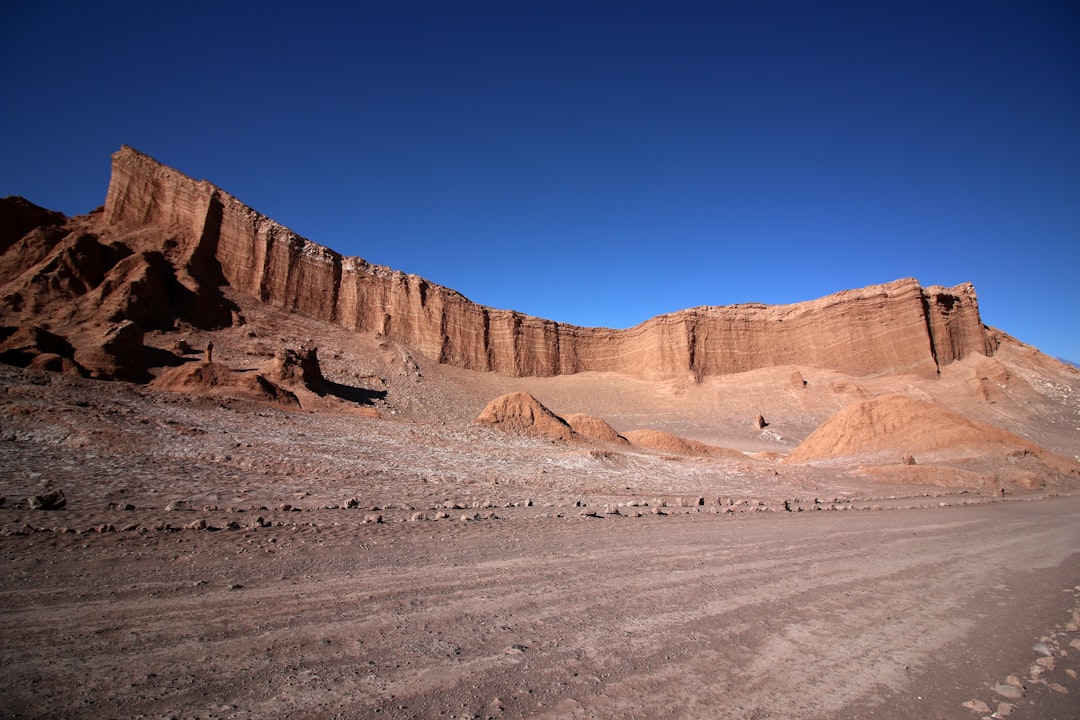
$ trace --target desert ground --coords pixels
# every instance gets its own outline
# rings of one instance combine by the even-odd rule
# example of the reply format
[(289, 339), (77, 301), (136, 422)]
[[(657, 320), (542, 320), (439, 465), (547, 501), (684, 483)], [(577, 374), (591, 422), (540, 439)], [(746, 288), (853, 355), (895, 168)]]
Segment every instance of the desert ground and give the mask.
[[(0, 366), (0, 574), (3, 714), (13, 718), (466, 717), (639, 718), (1073, 718), (1080, 706), (1080, 496), (1046, 488), (1007, 494), (906, 483), (889, 485), (831, 466), (790, 468), (776, 462), (678, 456), (631, 448), (551, 442), (465, 422), (419, 419), (406, 389), (446, 381), (445, 367), (404, 363), (398, 379), (382, 366), (389, 391), (365, 396), (383, 417), (332, 410), (314, 411)], [(24, 498), (51, 488), (65, 492), (64, 510), (31, 510)], [(443, 417), (476, 411), (460, 391), (416, 394), (444, 400)], [(505, 380), (483, 375), (477, 398)]]
[(205, 181), (195, 181), (130, 148), (119, 150), (103, 208), (71, 219), (19, 198), (0, 199), (0, 718), (730, 718), (734, 720), (880, 718), (1075, 720), (1080, 707), (1080, 371), (982, 323), (973, 285), (924, 286), (912, 277), (781, 307), (757, 303), (686, 309), (624, 329), (580, 328), (481, 305), (421, 278), (341, 255), (297, 235)]

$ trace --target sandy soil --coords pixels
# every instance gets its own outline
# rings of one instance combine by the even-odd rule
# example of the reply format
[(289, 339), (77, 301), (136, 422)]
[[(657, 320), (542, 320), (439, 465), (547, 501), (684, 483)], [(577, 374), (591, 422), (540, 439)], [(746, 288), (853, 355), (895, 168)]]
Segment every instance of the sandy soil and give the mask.
[[(362, 524), (363, 512), (300, 512), (297, 521), (258, 530), (113, 532), (80, 535), (44, 532), (2, 538), (4, 678), (0, 704), (10, 717), (718, 717), (746, 718), (907, 717), (975, 717), (961, 703), (1011, 701), (1020, 718), (1074, 717), (1080, 684), (1080, 634), (1062, 629), (1080, 618), (1080, 498), (971, 507), (830, 514), (720, 516), (697, 514), (601, 519), (583, 518)], [(1027, 688), (1014, 700), (994, 692), (1011, 674)], [(1046, 653), (1051, 667), (1034, 665)]]
[[(199, 398), (0, 367), (0, 678), (0, 707), (5, 717), (307, 717), (974, 718), (1009, 712), (1016, 718), (1073, 718), (1080, 707), (1080, 497), (1034, 493), (1004, 498), (932, 487), (876, 485), (835, 469), (683, 457), (508, 437), (488, 428), (452, 423), (303, 412), (231, 400)], [(48, 488), (63, 488), (68, 507), (52, 512), (28, 509), (23, 498)]]

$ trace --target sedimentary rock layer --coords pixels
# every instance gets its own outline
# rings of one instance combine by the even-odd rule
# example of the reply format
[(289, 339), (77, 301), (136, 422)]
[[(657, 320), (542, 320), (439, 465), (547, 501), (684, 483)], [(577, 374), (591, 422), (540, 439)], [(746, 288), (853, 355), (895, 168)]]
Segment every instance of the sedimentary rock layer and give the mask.
[(103, 217), (111, 230), (127, 237), (165, 235), (190, 274), (204, 281), (215, 278), (274, 306), (340, 324), (346, 328), (379, 333), (443, 363), (515, 376), (546, 376), (587, 371), (615, 372), (653, 379), (711, 376), (787, 364), (830, 368), (858, 376), (892, 373), (928, 374), (970, 353), (993, 354), (981, 321), (973, 286), (922, 288), (914, 278), (836, 294), (818, 300), (783, 306), (753, 304), (696, 308), (656, 317), (627, 330), (578, 327), (478, 305), (456, 292), (411, 275), (341, 255), (301, 237), (205, 181), (195, 181), (126, 146), (113, 156), (113, 171)]

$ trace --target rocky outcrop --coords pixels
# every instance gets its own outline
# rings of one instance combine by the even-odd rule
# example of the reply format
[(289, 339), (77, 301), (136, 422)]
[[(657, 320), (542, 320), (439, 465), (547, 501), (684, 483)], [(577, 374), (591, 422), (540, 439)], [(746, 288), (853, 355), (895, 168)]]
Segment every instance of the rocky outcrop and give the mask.
[(266, 373), (237, 371), (215, 362), (200, 361), (188, 363), (167, 371), (160, 377), (154, 380), (153, 385), (159, 389), (192, 394), (232, 397), (299, 407), (300, 403), (295, 394), (268, 377)]
[(857, 463), (864, 464), (860, 471), (884, 482), (912, 483), (953, 487), (973, 487), (996, 493), (1005, 489), (1029, 489), (1072, 485), (1080, 475), (1080, 463), (1073, 459), (1053, 454), (1025, 438), (993, 425), (966, 417), (933, 402), (915, 399), (903, 394), (888, 394), (852, 404), (842, 409), (813, 432), (784, 459), (783, 463), (837, 462), (842, 465)]
[(300, 386), (308, 390), (315, 392), (323, 391), (326, 384), (317, 355), (317, 348), (304, 346), (297, 348), (285, 348), (277, 354), (268, 373), (274, 379), (287, 385)]
[[(696, 308), (656, 317), (630, 329), (584, 328), (477, 305), (460, 294), (417, 277), (341, 255), (299, 236), (209, 183), (192, 179), (126, 146), (113, 155), (112, 177), (103, 210), (86, 223), (83, 234), (34, 231), (12, 245), (20, 260), (0, 264), (5, 303), (14, 310), (30, 312), (73, 295), (69, 319), (106, 313), (110, 324), (130, 319), (145, 329), (168, 328), (178, 318), (204, 328), (222, 327), (238, 319), (216, 288), (227, 285), (279, 309), (300, 313), (351, 329), (379, 334), (445, 364), (514, 376), (549, 376), (590, 371), (619, 373), (646, 379), (696, 379), (779, 365), (828, 368), (856, 376), (904, 373), (932, 375), (941, 367), (973, 353), (991, 354), (994, 349), (981, 322), (973, 286), (922, 288), (914, 278), (836, 294), (818, 300), (783, 306), (753, 304)], [(27, 272), (27, 259), (38, 264)]]
[(0, 253), (6, 252), (8, 248), (28, 233), (37, 228), (47, 228), (63, 224), (67, 220), (62, 213), (51, 211), (36, 205), (20, 197), (12, 196), (0, 199)]
[(492, 400), (476, 418), (474, 422), (490, 425), (512, 434), (562, 441), (577, 439), (577, 435), (566, 421), (552, 412), (529, 393), (517, 392), (504, 395)]
[(190, 273), (203, 277), (217, 274), (235, 288), (285, 310), (300, 312), (353, 329), (380, 333), (446, 364), (516, 376), (545, 376), (586, 371), (618, 372), (645, 378), (702, 377), (786, 364), (826, 367), (861, 376), (897, 372), (927, 374), (970, 353), (992, 353), (980, 319), (973, 286), (923, 288), (912, 279), (837, 294), (815, 301), (784, 306), (749, 304), (726, 307), (702, 307), (656, 317), (628, 330), (577, 327), (477, 305), (458, 293), (417, 277), (338, 254), (299, 236), (205, 181), (195, 181), (126, 146), (114, 155), (112, 178), (105, 207), (105, 221), (118, 232), (170, 232)]
[(737, 451), (708, 444), (698, 441), (681, 437), (667, 432), (647, 428), (629, 431), (623, 434), (630, 443), (663, 453), (705, 457), (725, 457), (736, 459), (745, 460), (746, 456)]
[(580, 413), (572, 413), (561, 416), (577, 435), (595, 441), (619, 444), (629, 444), (628, 440), (617, 432), (611, 425), (601, 418), (592, 415)]
[[(965, 417), (930, 401), (917, 400), (902, 394), (890, 394), (851, 404), (841, 410), (819, 427), (788, 455), (785, 462), (795, 463), (846, 458), (871, 460), (885, 456), (889, 462), (908, 464), (904, 458), (911, 457), (911, 464), (916, 464), (912, 454), (931, 453), (936, 451), (969, 452), (975, 447), (987, 452), (997, 452), (1003, 459), (1008, 451), (1017, 450), (1033, 453), (1046, 453), (1033, 443), (1003, 429)], [(905, 456), (895, 454), (898, 448), (906, 450)]]

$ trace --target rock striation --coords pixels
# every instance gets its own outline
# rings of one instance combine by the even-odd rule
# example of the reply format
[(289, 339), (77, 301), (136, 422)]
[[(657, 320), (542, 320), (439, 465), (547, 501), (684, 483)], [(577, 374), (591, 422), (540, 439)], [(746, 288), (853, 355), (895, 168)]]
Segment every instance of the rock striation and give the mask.
[[(110, 324), (129, 319), (147, 330), (169, 326), (177, 317), (202, 327), (219, 327), (239, 320), (218, 289), (226, 285), (281, 310), (300, 313), (358, 331), (377, 333), (444, 364), (518, 377), (593, 372), (619, 373), (645, 379), (700, 379), (779, 365), (828, 368), (856, 376), (895, 374), (933, 375), (943, 366), (972, 354), (991, 355), (995, 349), (980, 319), (975, 289), (970, 285), (921, 287), (913, 278), (840, 293), (809, 302), (780, 306), (756, 304), (696, 308), (655, 317), (629, 329), (584, 328), (478, 305), (454, 291), (415, 276), (342, 255), (297, 235), (207, 181), (197, 181), (125, 146), (113, 155), (111, 180), (103, 209), (88, 232), (60, 237), (55, 230), (12, 242), (28, 256), (0, 265), (0, 279), (9, 307), (39, 309), (74, 293), (88, 298), (76, 307), (105, 308)], [(31, 208), (10, 206), (12, 234), (25, 228), (28, 216), (54, 220)], [(33, 263), (39, 263), (32, 277), (19, 274)]]

